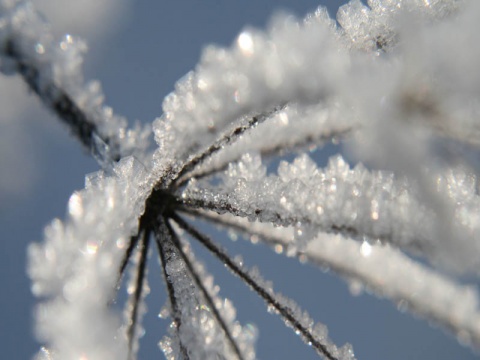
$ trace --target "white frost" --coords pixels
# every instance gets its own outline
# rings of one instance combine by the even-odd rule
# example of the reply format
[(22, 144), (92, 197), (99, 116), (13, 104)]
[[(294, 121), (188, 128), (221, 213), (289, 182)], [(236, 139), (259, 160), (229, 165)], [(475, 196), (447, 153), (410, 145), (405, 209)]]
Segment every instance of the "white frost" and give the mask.
[(87, 176), (85, 190), (73, 194), (69, 202), (69, 213), (66, 221), (55, 220), (45, 229), (45, 241), (41, 244), (32, 244), (29, 248), (29, 265), (28, 272), (33, 282), (32, 289), (35, 295), (44, 299), (38, 306), (36, 312), (36, 331), (39, 338), (47, 344), (55, 359), (127, 359), (126, 337), (121, 330), (120, 316), (107, 306), (114, 295), (118, 271), (129, 237), (137, 232), (138, 220), (144, 209), (144, 202), (152, 186), (150, 175), (142, 165), (132, 158), (126, 158), (115, 166), (113, 176), (107, 176), (102, 172)]
[[(138, 232), (138, 222), (152, 189), (162, 189), (168, 216), (178, 206), (272, 243), (275, 250), (327, 266), (453, 331), (459, 338), (480, 345), (480, 314), (477, 290), (441, 273), (444, 269), (477, 275), (480, 263), (480, 204), (476, 157), (479, 143), (478, 105), (480, 50), (475, 46), (480, 28), (480, 6), (477, 2), (438, 0), (370, 0), (367, 6), (355, 0), (342, 7), (337, 16), (340, 27), (321, 8), (302, 21), (287, 16), (276, 17), (265, 32), (247, 27), (228, 49), (207, 46), (196, 69), (181, 79), (163, 104), (163, 114), (153, 125), (158, 148), (152, 160), (144, 156), (145, 167), (129, 156), (114, 165), (111, 176), (101, 172), (87, 177), (85, 189), (71, 195), (66, 221), (55, 220), (45, 231), (45, 242), (29, 247), (30, 269), (34, 294), (42, 298), (36, 314), (38, 338), (49, 346), (38, 358), (79, 359), (126, 359), (126, 341), (119, 318), (107, 306), (116, 284), (116, 275), (128, 237)], [(0, 68), (5, 73), (19, 71), (7, 47), (13, 39), (22, 58), (39, 70), (37, 84), (43, 102), (52, 103), (56, 95), (44, 90), (52, 83), (68, 92), (86, 113), (91, 115), (101, 134), (117, 140), (122, 154), (144, 154), (146, 130), (127, 130), (125, 120), (103, 105), (103, 96), (97, 83), (84, 84), (80, 67), (85, 44), (69, 34), (57, 41), (29, 3), (2, 0), (0, 4)], [(233, 354), (197, 287), (188, 263), (195, 261), (186, 247), (187, 262), (175, 246), (163, 239), (166, 279), (173, 287), (178, 310), (171, 312), (182, 318), (179, 330), (175, 318), (170, 336), (162, 340), (161, 347), (169, 360), (182, 355), (182, 346), (200, 359)], [(351, 166), (340, 156), (333, 157), (325, 168), (320, 168), (304, 153), (291, 162), (281, 162), (276, 174), (269, 173), (260, 156), (280, 153), (286, 149), (317, 146), (319, 141), (345, 140), (350, 154), (369, 166)], [(219, 307), (233, 332), (242, 333), (229, 302)], [(212, 278), (196, 266), (207, 292), (218, 302)], [(297, 310), (296, 321), (314, 327), (310, 317)], [(410, 252), (430, 260), (431, 268), (408, 256)], [(345, 360), (354, 356), (348, 346), (336, 355)], [(244, 340), (246, 358), (254, 358), (251, 342)], [(195, 162), (212, 145), (218, 145), (206, 159)], [(278, 296), (278, 302), (296, 310), (295, 304)], [(226, 170), (214, 179), (205, 176), (226, 166)], [(175, 189), (178, 174), (189, 185)], [(323, 339), (327, 330), (320, 325), (315, 333)], [(218, 215), (204, 215), (210, 209)]]

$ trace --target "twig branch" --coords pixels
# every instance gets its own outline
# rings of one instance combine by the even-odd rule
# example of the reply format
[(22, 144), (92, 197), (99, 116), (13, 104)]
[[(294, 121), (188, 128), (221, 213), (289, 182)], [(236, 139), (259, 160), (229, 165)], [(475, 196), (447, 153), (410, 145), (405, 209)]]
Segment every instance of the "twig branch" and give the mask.
[(144, 236), (143, 232), (138, 234), (130, 237), (128, 246), (125, 252), (124, 256), (122, 260), (118, 274), (116, 289), (119, 290), (124, 273), (133, 252), (138, 242), (140, 236)]
[[(154, 228), (154, 233), (158, 251), (162, 266), (163, 274), (169, 298), (170, 304), (171, 315), (177, 335), (182, 324), (181, 311), (175, 295), (176, 291), (173, 283), (170, 279), (166, 267), (167, 267), (168, 259), (172, 257), (173, 254), (172, 249), (173, 243), (165, 223), (163, 218), (159, 220)], [(182, 342), (181, 337), (177, 336), (180, 346), (180, 353), (182, 357), (182, 360), (188, 360), (189, 358), (186, 346)]]
[(2, 53), (13, 60), (16, 64), (17, 70), (31, 90), (41, 98), (44, 104), (54, 112), (60, 120), (68, 126), (72, 132), (84, 146), (87, 150), (92, 152), (96, 158), (105, 156), (105, 149), (101, 149), (100, 146), (108, 147), (108, 155), (111, 159), (100, 159), (103, 161), (117, 161), (121, 158), (120, 149), (120, 145), (115, 138), (102, 134), (99, 130), (97, 124), (79, 107), (68, 93), (58, 86), (52, 81), (48, 83), (40, 83), (40, 71), (33, 63), (27, 60), (17, 48), (14, 36), (5, 43)]
[(480, 320), (480, 301), (475, 287), (467, 284), (458, 284), (452, 279), (420, 263), (416, 262), (395, 248), (376, 244), (362, 243), (345, 237), (322, 233), (315, 234), (301, 250), (295, 244), (293, 228), (274, 227), (269, 223), (250, 222), (244, 218), (234, 217), (228, 214), (220, 215), (212, 212), (188, 210), (187, 213), (206, 220), (220, 226), (254, 236), (262, 242), (274, 247), (278, 246), (287, 251), (281, 251), (288, 256), (293, 254), (289, 249), (296, 249), (295, 255), (302, 261), (307, 261), (320, 267), (327, 267), (351, 284), (360, 284), (381, 297), (388, 298), (395, 304), (400, 304), (412, 313), (423, 316), (439, 324), (453, 334), (461, 334), (477, 347), (480, 343), (480, 331), (477, 325)]
[(172, 228), (168, 221), (165, 222), (168, 228), (169, 233), (173, 241), (176, 245), (179, 252), (191, 275), (194, 280), (197, 287), (201, 291), (208, 306), (211, 310), (216, 320), (221, 327), (226, 336), (227, 340), (233, 348), (236, 355), (239, 360), (243, 360), (244, 358), (234, 338), (214, 303), (213, 299), (203, 284), (199, 276), (195, 270), (190, 260), (186, 254), (182, 249), (182, 246), (180, 240)]
[(262, 298), (265, 300), (268, 305), (272, 307), (296, 330), (302, 335), (306, 342), (311, 343), (314, 348), (327, 359), (332, 360), (337, 360), (336, 356), (332, 354), (331, 350), (329, 349), (330, 345), (323, 343), (313, 334), (311, 330), (304, 325), (296, 316), (290, 307), (285, 305), (280, 302), (277, 295), (265, 288), (244, 269), (232, 260), (231, 256), (227, 254), (224, 250), (219, 247), (208, 237), (201, 233), (191, 226), (176, 214), (172, 214), (172, 218), (180, 227), (186, 231), (203, 245), (214, 255), (221, 261), (236, 275), (246, 284)]
[(140, 256), (136, 271), (135, 288), (131, 304), (130, 314), (127, 331), (129, 359), (133, 359), (135, 351), (136, 334), (135, 334), (138, 321), (138, 312), (144, 286), (145, 282), (146, 268), (148, 259), (147, 255), (149, 246), (150, 234), (149, 230), (142, 233), (142, 239), (139, 243), (139, 248)]
[(282, 109), (285, 105), (275, 107), (273, 110), (266, 113), (251, 117), (245, 124), (242, 124), (223, 136), (208, 147), (207, 149), (191, 158), (185, 163), (174, 180), (174, 186), (178, 188), (184, 184), (189, 178), (188, 173), (193, 170), (196, 166), (222, 149), (226, 146), (236, 141), (246, 132), (254, 128), (268, 119), (278, 111)]

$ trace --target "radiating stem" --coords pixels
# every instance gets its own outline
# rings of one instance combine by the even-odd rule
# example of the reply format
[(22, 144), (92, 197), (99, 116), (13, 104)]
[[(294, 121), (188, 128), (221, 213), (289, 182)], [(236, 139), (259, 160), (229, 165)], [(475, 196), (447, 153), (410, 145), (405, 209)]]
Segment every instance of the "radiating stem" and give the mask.
[(239, 360), (243, 360), (243, 357), (239, 348), (228, 328), (226, 324), (214, 303), (212, 298), (203, 284), (199, 276), (195, 270), (190, 260), (186, 254), (183, 250), (179, 239), (170, 225), (167, 220), (166, 224), (174, 243), (176, 244), (180, 254), (197, 286), (202, 293), (207, 304), (211, 310), (216, 320), (221, 327), (225, 334), (229, 343), (230, 343)]
[(210, 238), (196, 230), (176, 214), (172, 214), (172, 219), (183, 229), (196, 239), (221, 261), (236, 275), (254, 291), (265, 300), (268, 305), (272, 307), (302, 335), (317, 351), (330, 360), (338, 360), (330, 351), (325, 344), (321, 343), (308, 328), (306, 328), (294, 314), (290, 308), (282, 304), (266, 289), (245, 270), (242, 267), (232, 260), (231, 256), (213, 242)]
[(110, 159), (101, 159), (101, 161), (118, 161), (120, 158), (120, 146), (114, 138), (101, 133), (95, 123), (89, 117), (75, 102), (68, 93), (58, 86), (52, 81), (46, 84), (45, 83), (39, 84), (40, 72), (33, 64), (25, 59), (21, 52), (17, 50), (15, 39), (9, 39), (5, 43), (2, 53), (15, 61), (17, 70), (31, 90), (41, 98), (44, 104), (54, 112), (62, 122), (66, 124), (83, 145), (97, 157), (103, 157), (105, 152), (104, 150), (98, 148), (98, 143), (103, 142), (108, 148), (108, 155)]
[[(319, 144), (326, 144), (336, 138), (344, 138), (351, 134), (356, 129), (352, 127), (353, 128), (346, 128), (333, 134), (317, 136), (310, 135), (304, 138), (298, 139), (294, 142), (286, 144), (284, 143), (277, 143), (272, 145), (267, 143), (260, 148), (251, 149), (247, 147), (233, 157), (227, 157), (220, 162), (211, 167), (207, 166), (198, 170), (192, 170), (191, 176), (198, 180), (218, 173), (227, 169), (228, 165), (237, 161), (248, 151), (258, 152), (262, 158), (269, 158), (287, 153), (304, 150), (312, 146), (319, 146)], [(183, 185), (186, 183), (186, 179), (179, 184), (179, 185)]]
[[(175, 294), (175, 289), (173, 284), (170, 280), (166, 268), (168, 260), (172, 255), (171, 247), (167, 246), (167, 244), (174, 246), (171, 238), (165, 223), (167, 221), (163, 218), (160, 218), (155, 224), (154, 229), (153, 229), (162, 266), (163, 273), (166, 285), (170, 303), (172, 320), (176, 327), (177, 334), (182, 324), (180, 313), (181, 314)], [(180, 344), (180, 351), (182, 356), (182, 360), (187, 360), (189, 359), (187, 350), (184, 344), (182, 344), (181, 338), (179, 335), (178, 337)]]
[(210, 146), (206, 150), (187, 161), (183, 166), (174, 180), (174, 185), (178, 187), (182, 186), (188, 179), (187, 174), (195, 168), (195, 166), (225, 147), (227, 145), (236, 141), (242, 134), (268, 119), (275, 113), (284, 107), (284, 104), (267, 113), (255, 116), (249, 119), (248, 122), (237, 127), (230, 132), (224, 135)]
[(133, 252), (138, 242), (139, 237), (145, 235), (143, 235), (143, 230), (139, 230), (142, 232), (138, 234), (130, 237), (128, 246), (126, 250), (119, 269), (117, 281), (116, 286), (117, 291), (119, 290), (124, 273)]
[(138, 312), (140, 301), (142, 294), (144, 286), (145, 280), (145, 275), (148, 258), (147, 258), (150, 235), (150, 231), (144, 231), (142, 235), (142, 239), (139, 243), (140, 258), (137, 269), (135, 290), (133, 296), (133, 307), (131, 310), (130, 321), (128, 325), (127, 333), (129, 353), (129, 359), (133, 359), (134, 344), (136, 336), (135, 332), (138, 320)]

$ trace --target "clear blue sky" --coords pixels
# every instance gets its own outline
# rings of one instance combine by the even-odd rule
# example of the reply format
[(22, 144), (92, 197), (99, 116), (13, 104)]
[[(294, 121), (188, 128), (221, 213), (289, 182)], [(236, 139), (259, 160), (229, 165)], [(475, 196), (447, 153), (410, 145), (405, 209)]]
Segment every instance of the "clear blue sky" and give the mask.
[[(117, 113), (126, 115), (130, 120), (139, 119), (148, 123), (161, 114), (162, 98), (172, 90), (175, 81), (195, 66), (203, 46), (210, 43), (229, 45), (245, 25), (263, 28), (274, 10), (286, 9), (300, 16), (316, 8), (322, 1), (301, 0), (291, 1), (175, 0), (155, 1), (137, 0), (109, 42), (101, 50), (94, 46), (89, 50), (96, 62), (88, 67), (88, 74), (101, 80), (109, 103)], [(220, 241), (234, 253), (242, 253), (247, 265), (258, 265), (265, 277), (273, 280), (277, 290), (297, 300), (313, 317), (329, 326), (331, 336), (337, 344), (351, 341), (359, 359), (382, 360), (425, 359), (446, 360), (455, 359), (466, 360), (475, 358), (469, 349), (463, 348), (451, 337), (408, 314), (399, 313), (393, 304), (365, 294), (355, 297), (350, 294), (347, 284), (334, 275), (277, 255), (260, 245), (255, 246), (240, 240), (233, 244), (222, 234), (217, 234)], [(32, 314), (34, 301), (29, 289), (30, 284), (25, 272), (25, 259), (26, 247), (30, 242), (41, 240), (44, 226), (55, 217), (63, 218), (68, 198), (74, 190), (83, 187), (84, 175), (99, 168), (64, 129), (39, 106), (38, 110), (39, 118), (32, 118), (31, 131), (36, 132), (33, 150), (41, 171), (31, 189), (22, 196), (0, 199), (0, 349), (1, 359), (29, 359), (38, 348), (32, 336)], [(234, 300), (240, 321), (256, 323), (260, 332), (257, 355), (261, 359), (315, 359), (315, 355), (291, 330), (284, 327), (280, 319), (267, 313), (261, 300), (228, 274), (224, 267), (202, 252), (196, 257), (203, 258), (226, 296)], [(142, 349), (140, 359), (162, 358), (157, 345), (169, 323), (156, 317), (165, 300), (165, 295), (157, 261), (153, 253), (150, 270), (152, 294), (149, 299), (145, 325), (147, 332), (141, 344)], [(338, 1), (324, 1), (334, 15)]]

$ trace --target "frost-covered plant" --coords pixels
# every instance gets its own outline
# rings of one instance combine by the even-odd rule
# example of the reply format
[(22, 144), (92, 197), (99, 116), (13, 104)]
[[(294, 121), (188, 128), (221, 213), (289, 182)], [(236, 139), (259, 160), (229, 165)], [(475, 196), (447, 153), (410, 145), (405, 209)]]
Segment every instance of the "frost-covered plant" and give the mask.
[[(235, 320), (234, 304), (221, 298), (209, 273), (196, 262), (186, 238), (199, 241), (257, 294), (324, 359), (354, 359), (351, 346), (336, 347), (328, 338), (325, 325), (317, 324), (291, 300), (273, 291), (270, 283), (235, 259), (187, 220), (195, 216), (236, 232), (249, 234), (290, 256), (330, 268), (347, 280), (352, 280), (438, 324), (475, 349), (480, 345), (480, 312), (477, 288), (460, 281), (462, 275), (478, 276), (480, 257), (480, 201), (474, 157), (478, 148), (480, 71), (480, 52), (475, 46), (480, 20), (480, 3), (471, 1), (439, 0), (369, 0), (367, 6), (355, 0), (340, 8), (335, 23), (322, 7), (302, 20), (279, 16), (265, 32), (249, 29), (240, 34), (230, 49), (207, 47), (196, 69), (182, 78), (164, 102), (163, 115), (152, 124), (157, 148), (149, 153), (149, 127), (128, 129), (126, 121), (104, 105), (98, 82), (84, 82), (81, 70), (83, 42), (69, 35), (57, 41), (29, 1), (0, 0), (1, 72), (20, 74), (36, 94), (51, 108), (98, 160), (103, 170), (86, 177), (86, 187), (69, 198), (67, 220), (55, 220), (46, 229), (44, 242), (29, 247), (29, 270), (35, 295), (41, 299), (35, 316), (39, 336), (44, 345), (38, 359), (130, 359), (136, 356), (148, 286), (145, 279), (148, 247), (155, 241), (169, 298), (170, 334), (159, 343), (167, 359), (255, 359), (252, 334)], [(290, 163), (282, 161), (275, 173), (268, 171), (263, 158), (320, 146), (331, 141), (344, 143), (352, 157), (363, 162), (353, 167), (339, 155), (331, 158), (326, 168), (319, 168), (306, 152), (300, 154)], [(111, 306), (128, 263), (133, 263), (124, 318), (120, 318)]]

